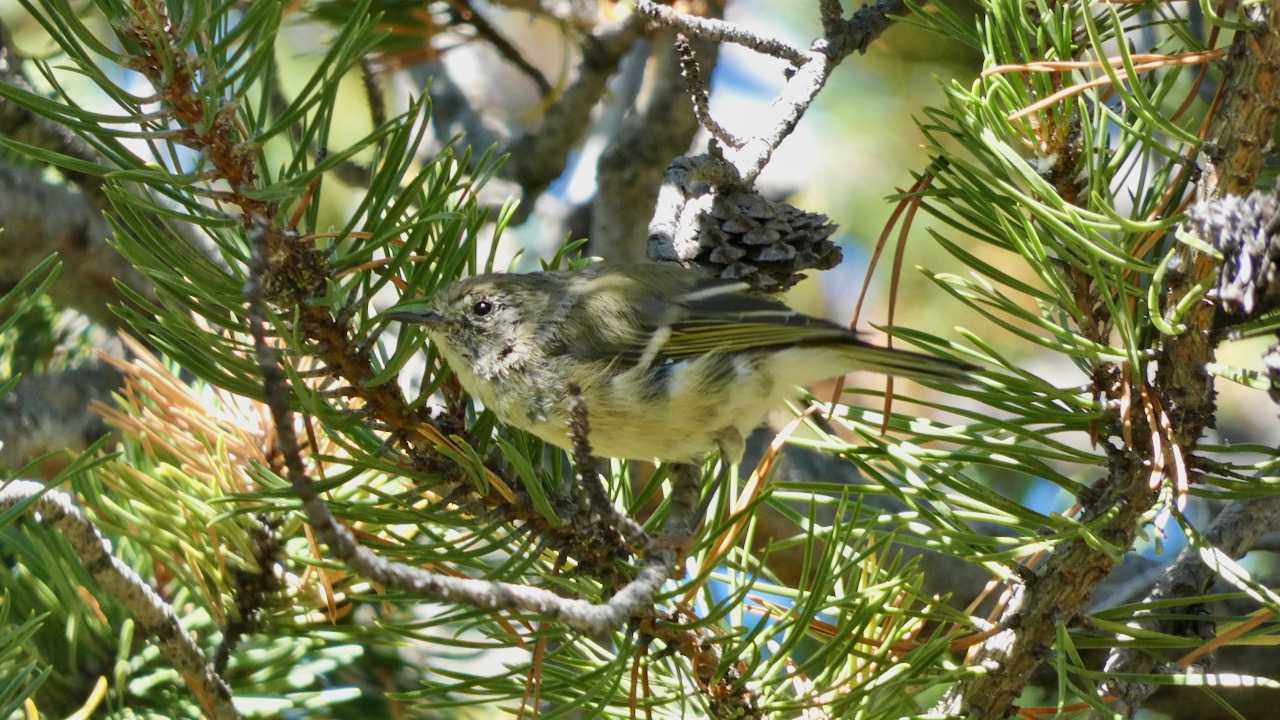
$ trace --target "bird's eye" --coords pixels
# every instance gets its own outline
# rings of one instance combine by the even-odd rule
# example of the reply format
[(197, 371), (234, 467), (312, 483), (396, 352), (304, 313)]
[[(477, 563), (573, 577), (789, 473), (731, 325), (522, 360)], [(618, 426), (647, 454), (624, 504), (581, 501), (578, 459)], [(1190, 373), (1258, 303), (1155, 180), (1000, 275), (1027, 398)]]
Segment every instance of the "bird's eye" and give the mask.
[(473, 304), (472, 311), (476, 317), (484, 317), (490, 314), (493, 309), (492, 303), (486, 299), (480, 299)]

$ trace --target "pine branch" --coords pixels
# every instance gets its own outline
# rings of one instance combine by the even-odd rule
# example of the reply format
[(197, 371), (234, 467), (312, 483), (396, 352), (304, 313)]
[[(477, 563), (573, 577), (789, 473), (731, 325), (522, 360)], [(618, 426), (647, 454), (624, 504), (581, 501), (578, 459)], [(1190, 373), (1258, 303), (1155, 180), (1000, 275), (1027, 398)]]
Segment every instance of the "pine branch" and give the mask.
[(153, 639), (166, 661), (178, 672), (187, 688), (208, 716), (222, 720), (234, 720), (242, 717), (231, 702), (231, 692), (190, 636), (181, 626), (172, 608), (130, 568), (111, 554), (105, 541), (69, 495), (36, 482), (12, 481), (0, 490), (0, 508), (7, 510), (18, 507), (27, 512), (33, 511), (59, 531), (98, 584), (124, 605), (147, 636)]
[[(1198, 441), (1215, 414), (1211, 377), (1204, 371), (1213, 354), (1213, 306), (1199, 301), (1184, 318), (1180, 333), (1164, 338), (1164, 352), (1152, 386), (1133, 387), (1131, 405), (1121, 406), (1124, 443), (1107, 443), (1108, 473), (1083, 496), (1081, 522), (1090, 528), (1089, 535), (1059, 546), (1025, 586), (1017, 588), (1000, 624), (1007, 629), (984, 644), (971, 660), (992, 670), (964, 679), (949, 691), (937, 711), (983, 717), (1007, 717), (1015, 711), (1013, 704), (1054, 641), (1060, 622), (1069, 622), (1083, 614), (1091, 591), (1132, 544), (1157, 498), (1153, 484), (1167, 471), (1183, 494)], [(1245, 138), (1270, 133), (1277, 97), (1258, 92), (1258, 87), (1224, 86), (1223, 97), (1232, 99), (1214, 115), (1218, 132)], [(1181, 245), (1183, 272), (1171, 278), (1162, 307), (1172, 308), (1214, 274), (1216, 262), (1208, 256)], [(1243, 51), (1253, 43), (1278, 39), (1273, 18), (1258, 34), (1239, 33), (1232, 55), (1241, 66), (1227, 75), (1234, 83), (1254, 81), (1258, 65), (1275, 68), (1274, 54)], [(1240, 182), (1256, 177), (1257, 159), (1238, 152), (1226, 160), (1220, 174)], [(1245, 129), (1237, 123), (1242, 114), (1262, 123)], [(1256, 105), (1273, 109), (1260, 114), (1247, 110)], [(1232, 140), (1211, 130), (1210, 137)], [(1246, 166), (1232, 165), (1236, 158)], [(1233, 109), (1232, 102), (1247, 106)]]
[[(1255, 151), (1261, 138), (1270, 138), (1280, 107), (1280, 1), (1250, 6), (1243, 11), (1254, 29), (1238, 33), (1229, 50), (1227, 79), (1220, 91), (1221, 104), (1214, 116), (1206, 140), (1208, 162), (1196, 192), (1203, 201), (1251, 192), (1262, 168), (1263, 156)], [(1160, 365), (1155, 381), (1165, 408), (1169, 408), (1175, 440), (1189, 463), (1194, 463), (1197, 443), (1217, 412), (1212, 377), (1206, 371), (1220, 338), (1215, 333), (1218, 315), (1213, 304), (1200, 302), (1184, 318), (1180, 333), (1166, 339), (1166, 358)], [(1277, 505), (1274, 497), (1241, 505), (1239, 501), (1224, 511), (1205, 532), (1205, 541), (1233, 558), (1242, 556), (1261, 532), (1273, 526), (1265, 509)], [(1148, 600), (1202, 596), (1216, 573), (1201, 560), (1200, 552), (1194, 547), (1185, 549), (1148, 596)], [(1198, 285), (1217, 276), (1219, 259), (1184, 244), (1180, 249), (1180, 266), (1187, 269), (1172, 276), (1165, 307), (1176, 307)], [(1116, 680), (1107, 685), (1123, 712), (1133, 713), (1156, 689), (1152, 685)], [(1116, 650), (1108, 657), (1107, 670), (1119, 673), (1145, 673), (1154, 670), (1156, 660), (1149, 654)]]

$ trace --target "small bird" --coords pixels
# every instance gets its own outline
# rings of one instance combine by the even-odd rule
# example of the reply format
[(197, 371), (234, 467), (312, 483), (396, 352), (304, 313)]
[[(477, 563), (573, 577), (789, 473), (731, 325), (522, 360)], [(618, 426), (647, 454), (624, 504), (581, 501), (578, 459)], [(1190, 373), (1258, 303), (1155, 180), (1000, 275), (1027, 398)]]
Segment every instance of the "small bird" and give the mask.
[(427, 301), (400, 305), (384, 317), (420, 325), (465, 389), (503, 422), (530, 432), (554, 446), (569, 449), (569, 386), (577, 384), (586, 403), (593, 453), (610, 458), (699, 463), (713, 449), (735, 465), (742, 459), (747, 435), (798, 386), (861, 369), (921, 380), (968, 382), (974, 366), (870, 344), (842, 326), (797, 312), (779, 302), (747, 294), (745, 283), (714, 278), (676, 266), (653, 264), (598, 264), (579, 270), (473, 276), (443, 288)]

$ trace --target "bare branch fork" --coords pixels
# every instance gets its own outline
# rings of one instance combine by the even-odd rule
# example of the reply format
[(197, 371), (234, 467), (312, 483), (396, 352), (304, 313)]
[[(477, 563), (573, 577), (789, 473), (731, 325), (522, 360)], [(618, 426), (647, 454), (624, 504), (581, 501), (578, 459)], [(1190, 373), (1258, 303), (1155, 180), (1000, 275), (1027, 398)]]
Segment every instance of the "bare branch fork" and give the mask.
[(687, 36), (735, 43), (786, 61), (792, 65), (782, 90), (774, 100), (762, 124), (764, 129), (747, 138), (735, 138), (711, 117), (706, 100), (706, 85), (697, 73), (697, 63), (686, 43), (680, 43), (681, 62), (698, 122), (716, 139), (707, 155), (679, 157), (670, 164), (663, 180), (649, 228), (648, 253), (651, 260), (693, 264), (699, 249), (697, 240), (706, 208), (690, 201), (713, 187), (716, 193), (748, 192), (780, 143), (792, 132), (835, 68), (850, 54), (862, 51), (892, 23), (893, 17), (907, 11), (904, 0), (881, 0), (872, 6), (864, 6), (845, 21), (839, 0), (825, 0), (819, 5), (825, 33), (807, 50), (799, 50), (784, 42), (728, 22), (686, 15), (648, 0), (637, 0), (637, 10), (661, 25), (670, 26)]
[(905, 3), (900, 0), (884, 0), (862, 8), (846, 21), (842, 20), (842, 11), (838, 0), (828, 0), (821, 5), (825, 36), (816, 40), (808, 51), (801, 51), (780, 40), (769, 38), (730, 22), (693, 17), (647, 0), (637, 0), (637, 9), (659, 23), (673, 27), (688, 35), (739, 44), (767, 55), (788, 61), (794, 67), (783, 89), (771, 106), (764, 131), (746, 140), (743, 146), (725, 154), (726, 161), (736, 169), (744, 185), (751, 185), (784, 139), (789, 136), (832, 72), (852, 52), (864, 52), (871, 42), (890, 26), (894, 16), (906, 12)]

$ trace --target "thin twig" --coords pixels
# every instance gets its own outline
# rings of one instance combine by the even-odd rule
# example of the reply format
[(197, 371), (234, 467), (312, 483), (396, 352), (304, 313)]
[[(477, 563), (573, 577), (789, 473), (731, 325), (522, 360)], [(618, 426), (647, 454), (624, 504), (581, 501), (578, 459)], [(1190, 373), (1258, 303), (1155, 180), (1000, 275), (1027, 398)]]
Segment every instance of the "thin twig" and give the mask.
[(682, 75), (686, 81), (687, 91), (692, 101), (694, 113), (699, 123), (719, 141), (728, 147), (736, 149), (742, 147), (743, 141), (736, 137), (717, 122), (710, 114), (708, 90), (702, 78), (696, 56), (687, 38), (682, 34), (677, 34), (675, 44), (681, 63)]
[(618, 510), (609, 498), (600, 474), (600, 459), (593, 457), (589, 439), (589, 420), (587, 403), (577, 383), (569, 383), (569, 433), (572, 440), (575, 466), (580, 484), (591, 511), (599, 516), (602, 522), (614, 529), (624, 540), (639, 552), (645, 553), (651, 545), (652, 540), (642, 527), (628, 516)]
[(504, 36), (479, 12), (472, 7), (468, 0), (450, 0), (450, 3), (461, 16), (463, 20), (474, 27), (477, 33), (487, 41), (505, 60), (513, 65), (536, 85), (541, 96), (545, 98), (554, 92), (554, 88), (543, 73), (526, 60), (521, 52)]
[(703, 18), (681, 13), (669, 7), (656, 4), (650, 0), (637, 0), (636, 9), (662, 24), (676, 29), (686, 34), (711, 40), (735, 43), (769, 56), (785, 60), (797, 67), (809, 61), (806, 53), (775, 38), (764, 37), (734, 23), (716, 19)]

